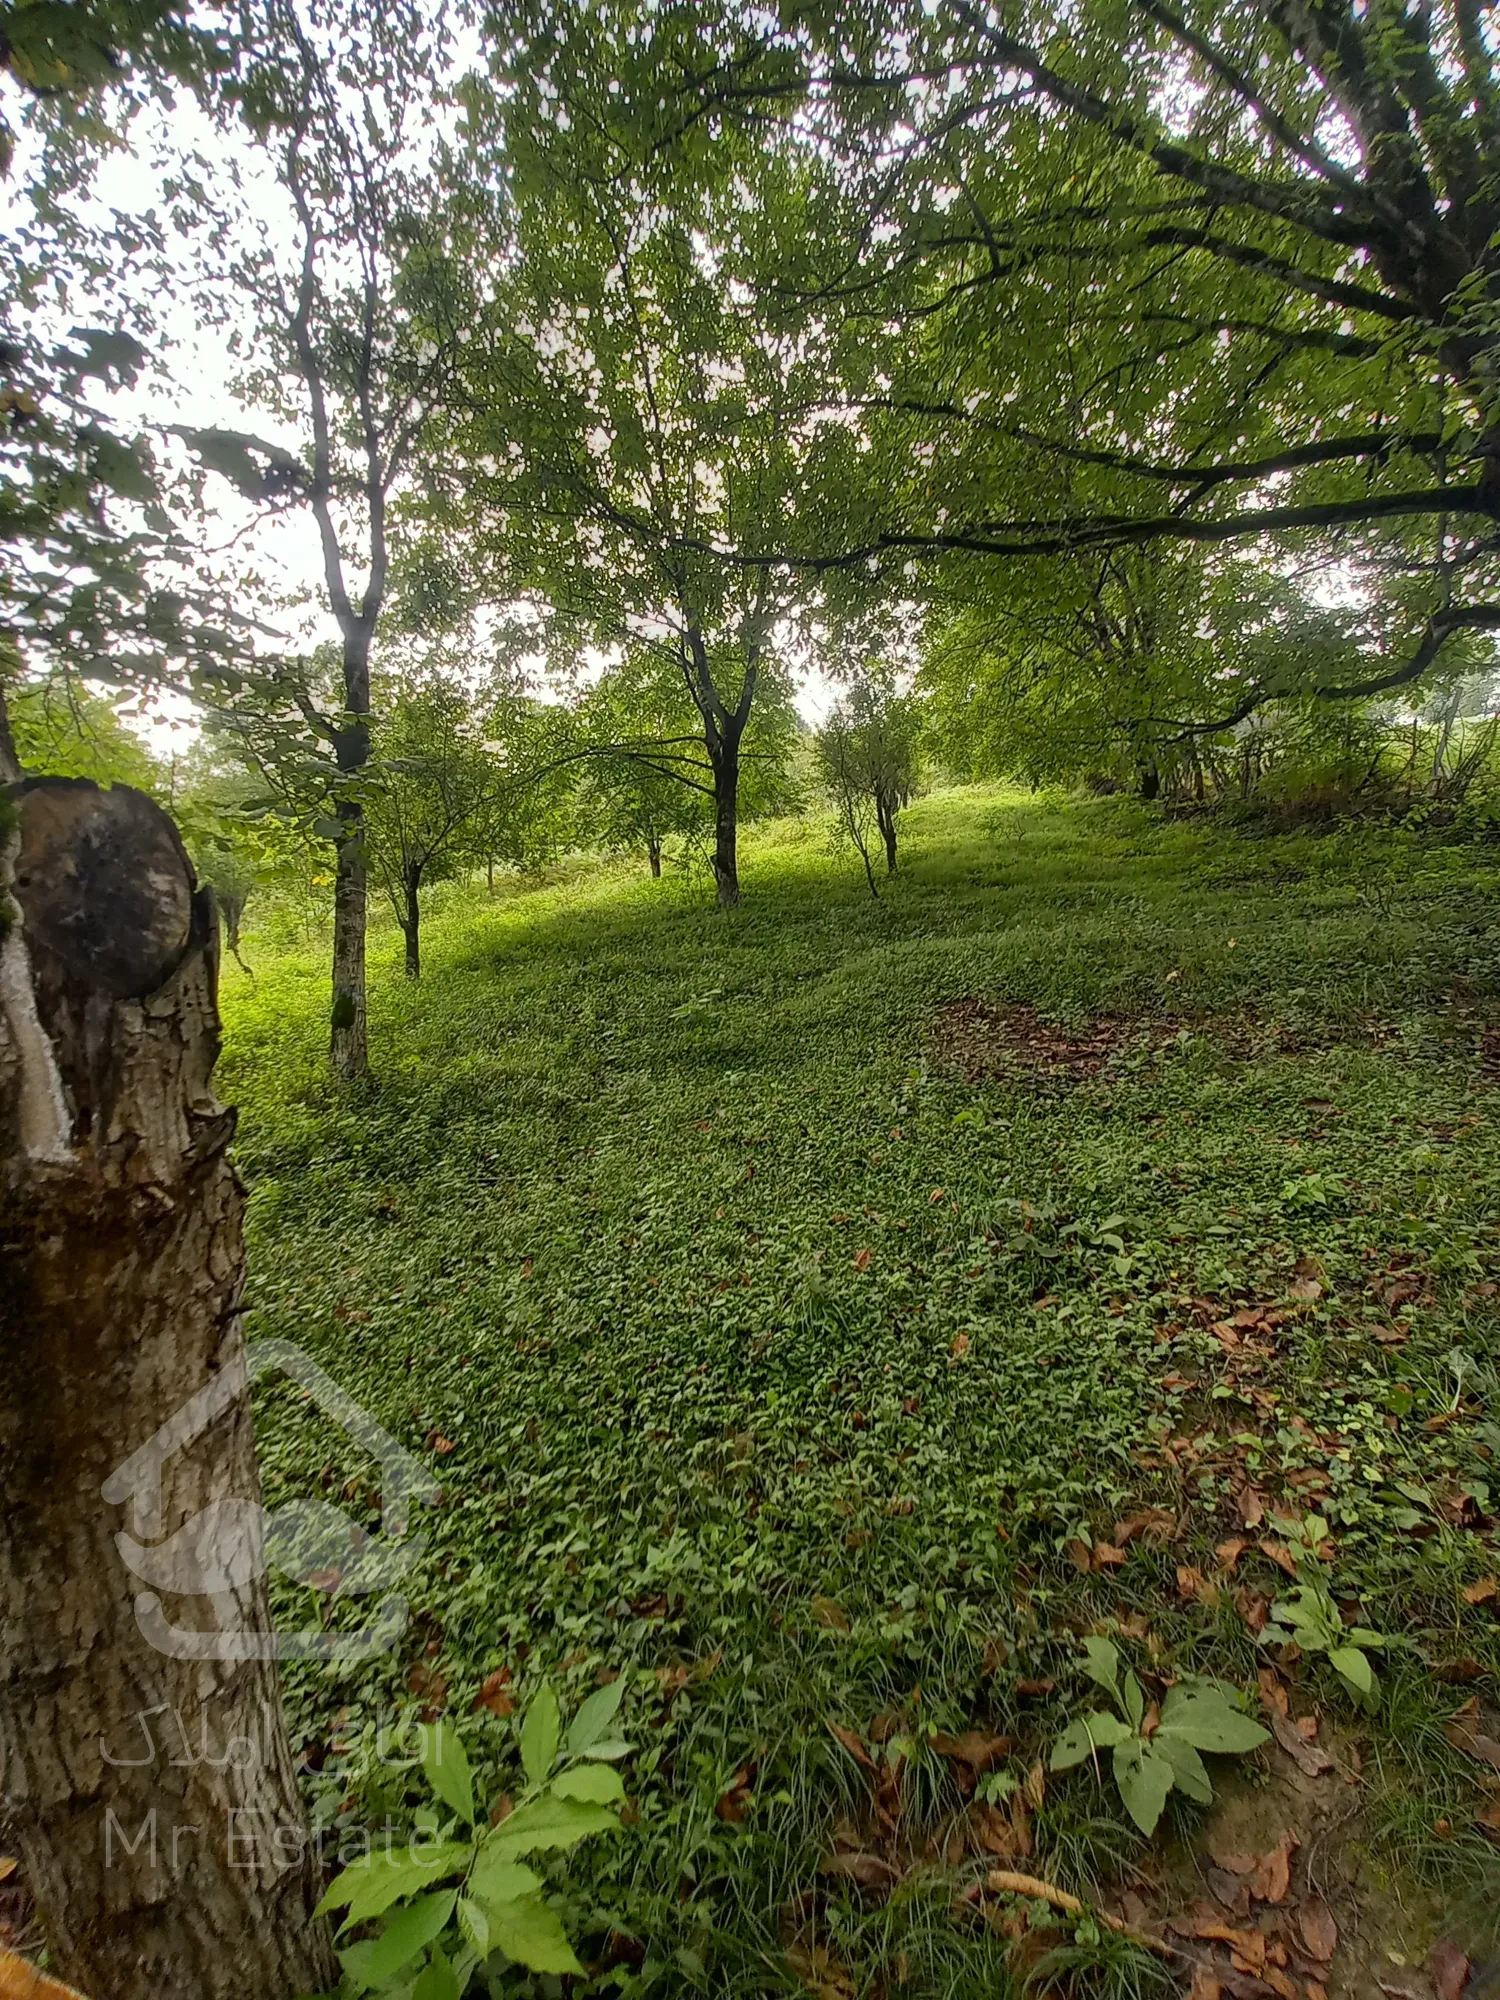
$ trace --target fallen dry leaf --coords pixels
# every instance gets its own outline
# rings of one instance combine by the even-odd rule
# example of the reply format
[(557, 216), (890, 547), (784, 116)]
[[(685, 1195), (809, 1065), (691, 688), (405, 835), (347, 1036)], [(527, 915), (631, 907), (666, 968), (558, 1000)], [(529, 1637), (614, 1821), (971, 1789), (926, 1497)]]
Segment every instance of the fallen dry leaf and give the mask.
[(1220, 1566), (1228, 1571), (1233, 1571), (1240, 1557), (1249, 1545), (1248, 1539), (1244, 1537), (1230, 1537), (1216, 1546), (1215, 1557)]
[(1118, 1567), (1127, 1561), (1126, 1551), (1109, 1543), (1096, 1543), (1092, 1551), (1092, 1559), (1095, 1568)]
[(1249, 1888), (1242, 1875), (1231, 1873), (1219, 1867), (1210, 1867), (1206, 1872), (1208, 1884), (1217, 1901), (1233, 1916), (1244, 1918), (1249, 1915), (1250, 1895)]
[(1092, 1553), (1088, 1545), (1080, 1539), (1075, 1538), (1065, 1542), (1065, 1552), (1076, 1567), (1085, 1574), (1092, 1569)]
[(1433, 1668), (1434, 1677), (1440, 1681), (1451, 1684), (1468, 1684), (1484, 1678), (1486, 1670), (1482, 1664), (1472, 1656), (1462, 1656), (1455, 1659), (1438, 1663)]
[(1299, 1928), (1304, 1945), (1311, 1959), (1327, 1964), (1332, 1958), (1338, 1942), (1338, 1928), (1328, 1905), (1320, 1898), (1311, 1896), (1303, 1906), (1299, 1916)]
[(1250, 1893), (1255, 1900), (1278, 1905), (1284, 1900), (1290, 1885), (1290, 1855), (1300, 1843), (1296, 1835), (1289, 1831), (1283, 1833), (1275, 1848), (1260, 1856), (1249, 1881)]
[(471, 1711), (476, 1713), (483, 1709), (502, 1719), (513, 1713), (516, 1707), (515, 1701), (508, 1691), (512, 1676), (510, 1668), (500, 1667), (487, 1676), (474, 1700)]
[(1009, 1816), (998, 1805), (977, 1803), (970, 1808), (972, 1828), (981, 1848), (994, 1858), (1001, 1860), (1024, 1858), (1021, 1842)]
[(1199, 1961), (1194, 1965), (1189, 2000), (1220, 2000), (1222, 1989), (1220, 1980), (1212, 1965)]
[(1171, 1511), (1150, 1505), (1115, 1524), (1112, 1537), (1115, 1546), (1123, 1548), (1132, 1540), (1138, 1537), (1161, 1542), (1169, 1541), (1175, 1537), (1177, 1530), (1177, 1518)]
[(715, 1812), (719, 1820), (735, 1824), (742, 1823), (749, 1811), (758, 1764), (752, 1760), (741, 1765), (731, 1778), (727, 1787), (716, 1803)]
[(0, 1946), (0, 2000), (83, 2000), (75, 1989), (47, 1976), (29, 1961)]
[(1434, 1942), (1428, 1955), (1427, 1968), (1433, 1980), (1438, 2000), (1459, 2000), (1469, 1976), (1470, 1960), (1450, 1939), (1443, 1937)]
[(1478, 1698), (1473, 1698), (1445, 1725), (1444, 1732), (1446, 1738), (1455, 1748), (1496, 1770), (1500, 1770), (1500, 1743), (1481, 1731), (1478, 1725), (1480, 1717)]
[(1009, 1756), (1015, 1748), (1015, 1739), (1007, 1735), (996, 1736), (980, 1730), (970, 1730), (957, 1735), (938, 1733), (930, 1739), (932, 1748), (940, 1755), (956, 1763), (969, 1767), (976, 1776), (981, 1775)]
[(15, 1872), (18, 1866), (18, 1862), (15, 1856), (5, 1855), (0, 1857), (0, 1884), (9, 1879)]
[(859, 1736), (854, 1730), (835, 1722), (830, 1718), (825, 1718), (825, 1725), (837, 1742), (862, 1766), (872, 1772), (877, 1768)]
[(1319, 1981), (1310, 1978), (1305, 1980), (1304, 1985), (1307, 2000), (1328, 2000), (1326, 1986)]
[(900, 1878), (899, 1871), (888, 1861), (867, 1849), (853, 1852), (840, 1852), (826, 1858), (819, 1864), (819, 1873), (846, 1877), (866, 1887), (876, 1888), (893, 1886)]
[(1284, 1717), (1289, 1713), (1289, 1692), (1272, 1667), (1262, 1666), (1256, 1671), (1262, 1705)]
[(1272, 1730), (1278, 1744), (1288, 1753), (1307, 1776), (1316, 1777), (1334, 1769), (1334, 1759), (1325, 1749), (1306, 1738), (1291, 1719), (1272, 1710), (1270, 1716)]
[(1242, 1587), (1234, 1593), (1234, 1604), (1252, 1634), (1258, 1634), (1265, 1629), (1270, 1617), (1270, 1601), (1264, 1594)]
[(1495, 1576), (1491, 1575), (1463, 1588), (1461, 1595), (1466, 1605), (1474, 1606), (1494, 1599), (1500, 1590), (1500, 1583)]
[(1265, 1518), (1265, 1499), (1254, 1487), (1248, 1485), (1242, 1489), (1237, 1497), (1237, 1504), (1243, 1525), (1248, 1529), (1253, 1529), (1259, 1526)]
[(816, 1596), (810, 1601), (815, 1622), (823, 1628), (848, 1633), (852, 1628), (847, 1614), (835, 1600), (822, 1596)]
[(1253, 1872), (1258, 1858), (1252, 1853), (1226, 1847), (1221, 1836), (1211, 1832), (1207, 1842), (1208, 1850), (1215, 1864), (1221, 1869), (1236, 1876), (1248, 1876)]
[(1257, 1543), (1258, 1550), (1294, 1580), (1298, 1574), (1296, 1563), (1289, 1548), (1285, 1544), (1270, 1540), (1262, 1540)]
[(853, 1259), (853, 1267), (856, 1272), (863, 1273), (869, 1269), (872, 1259), (872, 1251), (868, 1248), (862, 1248)]

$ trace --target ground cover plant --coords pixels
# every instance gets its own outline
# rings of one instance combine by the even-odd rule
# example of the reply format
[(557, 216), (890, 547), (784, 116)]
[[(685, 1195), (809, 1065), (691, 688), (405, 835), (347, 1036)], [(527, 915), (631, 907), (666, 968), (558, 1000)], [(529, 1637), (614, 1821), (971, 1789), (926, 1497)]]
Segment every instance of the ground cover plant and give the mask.
[[(252, 1186), (252, 1332), (299, 1341), (441, 1480), (401, 1652), (332, 1674), (293, 1667), (287, 1697), (315, 1822), (334, 1848), (355, 1826), (413, 1827), (432, 1802), (415, 1764), (378, 1754), (377, 1730), (443, 1719), (461, 1738), (482, 1814), (524, 1796), (520, 1720), (546, 1684), (565, 1709), (620, 1681), (621, 1833), (529, 1863), (596, 1991), (988, 1995), (1041, 1979), (1124, 1993), (1182, 1977), (1251, 1993), (1391, 1989), (1434, 1947), (1484, 1957), (1500, 1750), (1486, 1725), (1495, 1648), (1496, 968), (1500, 873), (1490, 851), (1381, 830), (1250, 839), (1156, 818), (1135, 803), (969, 788), (913, 805), (901, 871), (877, 904), (811, 821), (767, 828), (747, 852), (756, 894), (728, 918), (669, 876), (583, 863), (493, 901), (461, 884), (435, 894), (424, 983), (404, 985), (394, 930), (374, 936), (379, 1092), (351, 1099), (325, 1081), (322, 953), (256, 948), (256, 980), (226, 976), (224, 1088), (241, 1106), (239, 1161)], [(1191, 1676), (1221, 1683), (1273, 1740), (1208, 1762), (1217, 1806), (1171, 1794), (1148, 1843), (1101, 1768), (1047, 1769), (1053, 1744), (1098, 1701), (1085, 1640), (1108, 1639), (1152, 1712)], [(270, 1495), (368, 1500), (368, 1467), (282, 1384), (261, 1396), (257, 1422)], [(1384, 1642), (1365, 1693), (1329, 1651), (1276, 1638), (1315, 1567), (1322, 1605)], [(494, 1992), (554, 1992), (546, 1976), (494, 1961)], [(349, 1618), (328, 1575), (323, 1616)]]

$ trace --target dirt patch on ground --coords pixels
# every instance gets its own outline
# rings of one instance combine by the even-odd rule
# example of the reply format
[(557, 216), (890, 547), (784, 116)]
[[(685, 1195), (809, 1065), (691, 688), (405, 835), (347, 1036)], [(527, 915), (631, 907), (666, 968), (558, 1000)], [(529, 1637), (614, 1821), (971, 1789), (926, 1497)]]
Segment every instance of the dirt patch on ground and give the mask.
[(1102, 1015), (1076, 1030), (1042, 1019), (1030, 1005), (998, 1006), (967, 996), (939, 1006), (929, 1024), (929, 1039), (935, 1059), (971, 1082), (1026, 1076), (1064, 1083), (1083, 1081), (1098, 1075), (1114, 1059), (1127, 1050), (1168, 1039), (1177, 1032), (1175, 1026)]

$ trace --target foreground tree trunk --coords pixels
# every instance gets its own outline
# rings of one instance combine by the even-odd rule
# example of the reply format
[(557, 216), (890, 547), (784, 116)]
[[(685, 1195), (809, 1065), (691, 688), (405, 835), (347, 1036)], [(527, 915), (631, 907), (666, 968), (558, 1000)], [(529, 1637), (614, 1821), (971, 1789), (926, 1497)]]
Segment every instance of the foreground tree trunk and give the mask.
[(408, 980), (419, 980), (421, 975), (420, 940), (420, 896), (421, 868), (412, 864), (405, 871), (403, 884), (404, 910), (402, 925), (405, 942), (405, 970)]
[[(288, 2000), (330, 1988), (337, 1974), (325, 1930), (311, 1918), (318, 1877), (282, 1715), (272, 1642), (240, 1308), (244, 1193), (225, 1154), (234, 1122), (210, 1092), (218, 1046), (216, 924), (169, 819), (141, 793), (45, 779), (15, 787), (0, 887), (0, 1305), (0, 1744), (6, 1809), (60, 1974), (95, 2000)], [(156, 1434), (181, 1411), (180, 1442)]]
[(649, 838), (647, 842), (647, 849), (650, 872), (653, 879), (660, 879), (662, 871), (661, 859), (662, 853), (660, 840), (655, 838)]

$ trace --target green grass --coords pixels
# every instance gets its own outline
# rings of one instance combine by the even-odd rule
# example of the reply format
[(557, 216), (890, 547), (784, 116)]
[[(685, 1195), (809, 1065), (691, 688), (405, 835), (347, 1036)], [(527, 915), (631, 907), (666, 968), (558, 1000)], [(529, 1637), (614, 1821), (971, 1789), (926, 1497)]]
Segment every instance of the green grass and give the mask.
[[(1307, 1470), (1340, 1544), (1334, 1586), (1409, 1647), (1383, 1675), (1392, 1716), (1364, 1720), (1311, 1660), (1292, 1677), (1373, 1749), (1369, 1835), (1394, 1869), (1482, 1869), (1469, 1774), (1439, 1727), (1469, 1691), (1434, 1680), (1429, 1664), (1468, 1655), (1496, 1667), (1493, 1606), (1464, 1607), (1460, 1587), (1493, 1569), (1484, 1397), (1494, 1386), (1500, 1092), (1480, 1071), (1478, 1030), (1500, 1016), (1500, 856), (1386, 833), (1250, 840), (1153, 818), (1130, 805), (971, 789), (927, 798), (906, 816), (904, 871), (877, 903), (816, 827), (776, 826), (746, 839), (744, 907), (717, 913), (703, 886), (604, 866), (489, 903), (481, 885), (445, 891), (430, 921), (420, 988), (402, 982), (395, 931), (372, 936), (372, 1042), (379, 1092), (342, 1100), (324, 1079), (325, 955), (246, 946), (258, 978), (226, 977), (223, 1094), (243, 1107), (238, 1153), (251, 1187), (251, 1332), (298, 1340), (408, 1445), (447, 1439), (405, 1653), (334, 1677), (299, 1671), (289, 1693), (323, 1821), (402, 1810), (402, 1777), (360, 1775), (360, 1729), (406, 1704), (414, 1661), (445, 1680), (448, 1713), (466, 1719), (480, 1679), (503, 1664), (523, 1695), (545, 1672), (577, 1698), (602, 1665), (626, 1671), (638, 1829), (561, 1870), (586, 1958), (613, 1928), (648, 1947), (606, 1975), (624, 1993), (800, 1991), (785, 1949), (795, 1935), (825, 1945), (855, 1993), (972, 1996), (1006, 1991), (1004, 1940), (952, 1903), (980, 1863), (923, 1866), (884, 1904), (818, 1875), (836, 1820), (864, 1812), (863, 1780), (823, 1726), (896, 1710), (913, 1732), (987, 1725), (1020, 1735), (1025, 1764), (1082, 1703), (1078, 1634), (1144, 1610), (1163, 1664), (1252, 1683), (1260, 1655), (1227, 1593), (1214, 1610), (1178, 1596), (1175, 1565), (1211, 1567), (1246, 1475), (1276, 1503)], [(935, 1007), (971, 994), (1073, 1025), (1102, 1014), (1140, 1022), (1108, 1069), (1068, 1089), (1024, 1075), (973, 1085), (941, 1061), (928, 1028)], [(1087, 1771), (1055, 1783), (1037, 1819), (1037, 1872), (1086, 1886), (1144, 1848)], [(269, 1491), (341, 1495), (363, 1467), (282, 1388), (259, 1411)], [(1324, 1292), (1294, 1307), (1259, 1375), (1234, 1367), (1193, 1302), (1287, 1301), (1298, 1260), (1311, 1257)], [(1153, 1500), (1187, 1517), (1172, 1549), (1132, 1542), (1123, 1569), (1082, 1576), (1064, 1549)], [(902, 1828), (912, 1852), (959, 1799), (944, 1760), (918, 1748)], [(515, 1765), (508, 1727), (481, 1713), (463, 1732), (493, 1791)], [(1091, 1953), (1097, 1983), (1120, 1995), (1149, 1989), (1152, 1970), (1111, 1944)], [(714, 1807), (745, 1762), (758, 1767), (742, 1823)], [(1252, 1548), (1233, 1583), (1274, 1596), (1278, 1573)], [(1016, 1680), (1055, 1679), (1051, 1698), (1021, 1700)], [(1393, 1259), (1421, 1285), (1393, 1307)], [(699, 1664), (676, 1691), (656, 1670)]]

